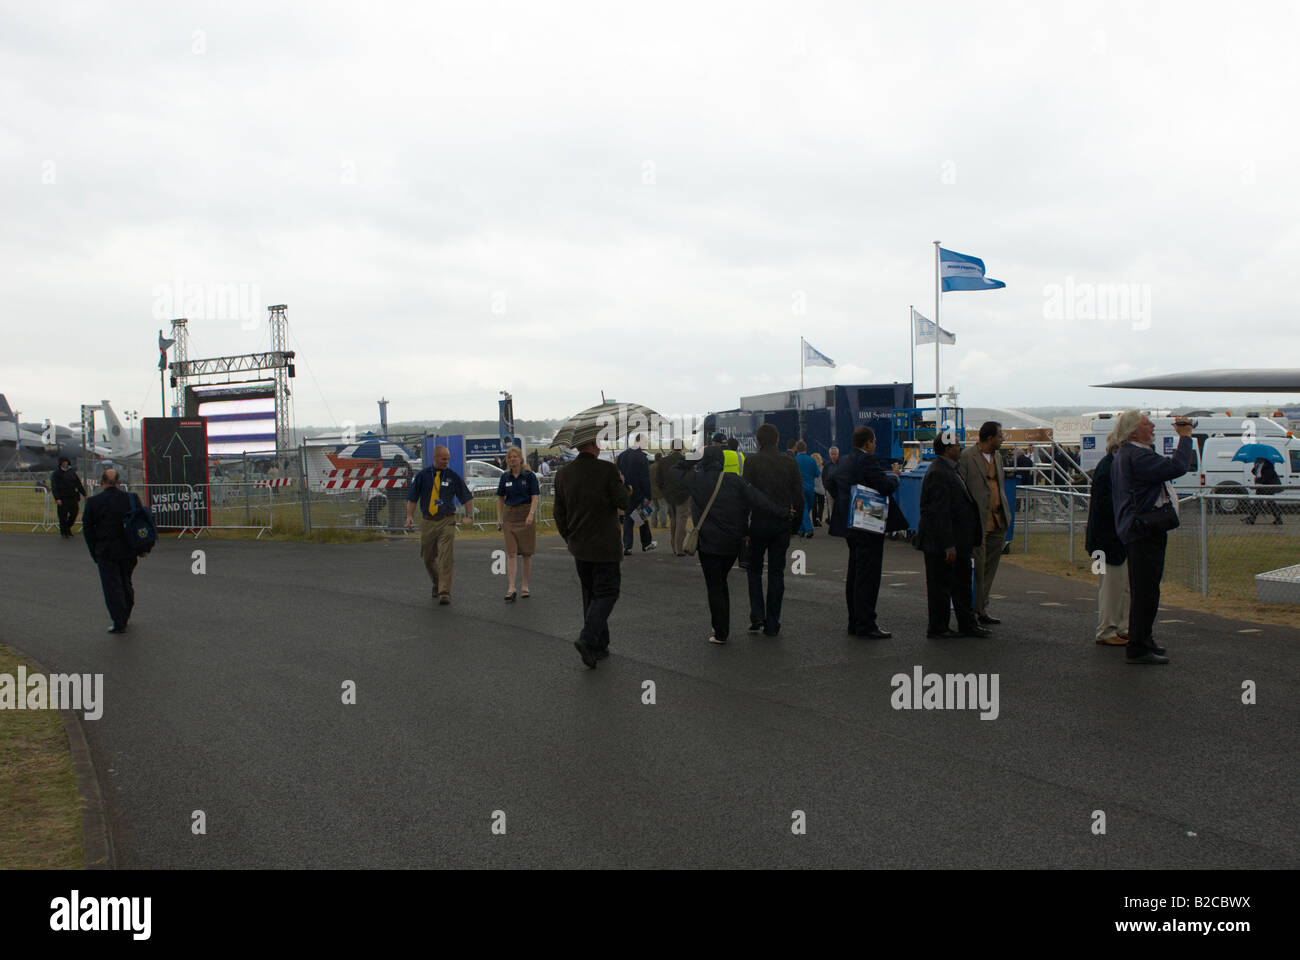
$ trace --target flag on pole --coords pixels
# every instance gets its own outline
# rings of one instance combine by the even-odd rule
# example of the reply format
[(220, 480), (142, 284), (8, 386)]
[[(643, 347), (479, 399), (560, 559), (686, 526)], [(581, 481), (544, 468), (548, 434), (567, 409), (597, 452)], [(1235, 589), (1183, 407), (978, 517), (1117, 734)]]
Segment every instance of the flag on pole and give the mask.
[(956, 339), (954, 334), (938, 326), (932, 321), (913, 310), (913, 317), (916, 333), (915, 343), (918, 345), (932, 343), (936, 341), (936, 329), (938, 332), (938, 343), (948, 345), (955, 344)]
[(805, 366), (824, 366), (834, 368), (836, 365), (834, 361), (818, 351), (805, 341), (803, 341), (803, 362)]
[(160, 329), (158, 340), (158, 344), (160, 352), (159, 367), (160, 371), (166, 370), (166, 351), (177, 342), (173, 339), (164, 338)]
[(985, 277), (985, 265), (981, 259), (940, 248), (940, 272), (941, 284), (943, 292), (954, 291), (986, 290), (1006, 287), (1004, 282)]

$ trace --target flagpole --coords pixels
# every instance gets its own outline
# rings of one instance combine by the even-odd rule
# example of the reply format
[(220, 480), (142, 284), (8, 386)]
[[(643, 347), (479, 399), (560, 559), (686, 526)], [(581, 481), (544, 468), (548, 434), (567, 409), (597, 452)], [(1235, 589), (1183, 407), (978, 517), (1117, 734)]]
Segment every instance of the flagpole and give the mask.
[(936, 329), (935, 334), (935, 376), (936, 436), (941, 427), (940, 419), (941, 415), (939, 407), (940, 385), (940, 355), (939, 351), (940, 343), (939, 331), (941, 322), (940, 309), (940, 241), (934, 241), (935, 253), (935, 314), (934, 321)]
[[(801, 337), (800, 352), (800, 386), (801, 392), (804, 388), (804, 363), (805, 357), (804, 338)], [(802, 404), (802, 398), (800, 398), (800, 404)]]
[(913, 305), (909, 305), (909, 356), (911, 377), (914, 393), (914, 406), (915, 404), (915, 358), (914, 354), (915, 338), (915, 314)]

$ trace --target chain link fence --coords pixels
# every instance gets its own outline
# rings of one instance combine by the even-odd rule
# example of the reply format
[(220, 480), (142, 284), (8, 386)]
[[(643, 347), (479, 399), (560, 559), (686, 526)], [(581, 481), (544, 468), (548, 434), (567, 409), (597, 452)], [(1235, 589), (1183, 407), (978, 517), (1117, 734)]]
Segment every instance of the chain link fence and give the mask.
[[(1164, 577), (1203, 594), (1248, 601), (1256, 599), (1255, 575), (1300, 563), (1300, 491), (1288, 491), (1269, 496), (1230, 497), (1211, 493), (1199, 493), (1179, 498), (1180, 526), (1169, 532)], [(1085, 546), (1090, 497), (1088, 488), (1081, 485), (1065, 487), (1018, 487), (1014, 539), (1008, 548), (1012, 552), (1063, 560), (1077, 566), (1093, 564)]]

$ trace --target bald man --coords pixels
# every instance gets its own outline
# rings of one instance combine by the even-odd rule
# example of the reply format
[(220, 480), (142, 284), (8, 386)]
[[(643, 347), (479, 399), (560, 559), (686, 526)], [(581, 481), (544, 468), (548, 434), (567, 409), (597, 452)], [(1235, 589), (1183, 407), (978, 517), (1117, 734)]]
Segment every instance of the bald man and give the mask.
[(457, 500), (465, 506), (466, 512), (462, 522), (472, 524), (473, 496), (462, 478), (449, 468), (450, 453), (447, 447), (439, 445), (434, 450), (433, 463), (416, 475), (409, 488), (406, 515), (406, 530), (414, 530), (414, 510), (419, 503), (421, 522), (421, 556), (432, 583), (432, 595), (440, 606), (450, 604)]

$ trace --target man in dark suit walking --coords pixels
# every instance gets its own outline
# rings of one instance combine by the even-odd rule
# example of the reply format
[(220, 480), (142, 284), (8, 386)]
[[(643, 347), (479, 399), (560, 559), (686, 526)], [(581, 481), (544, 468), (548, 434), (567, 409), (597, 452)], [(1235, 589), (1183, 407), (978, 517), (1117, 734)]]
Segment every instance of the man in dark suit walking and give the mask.
[(119, 488), (119, 475), (115, 469), (107, 468), (100, 479), (102, 491), (87, 500), (83, 518), (83, 535), (92, 558), (97, 564), (105, 601), (112, 620), (109, 632), (119, 634), (125, 631), (135, 600), (132, 576), (138, 558), (127, 541), (123, 522), (132, 507), (131, 496)]
[(52, 473), (50, 481), (50, 492), (56, 503), (60, 528), (60, 533), (63, 538), (73, 538), (72, 527), (75, 523), (79, 509), (80, 499), (87, 496), (87, 491), (72, 465), (69, 457), (60, 457), (58, 468)]
[(978, 443), (963, 452), (958, 462), (958, 470), (979, 509), (983, 534), (972, 550), (975, 565), (977, 622), (982, 626), (996, 625), (1002, 622), (988, 612), (988, 601), (1003, 550), (1010, 521), (1010, 510), (1005, 499), (1005, 474), (999, 451), (1003, 440), (1000, 423), (988, 420), (980, 426)]
[(989, 637), (991, 632), (977, 624), (972, 604), (972, 550), (983, 538), (978, 507), (956, 467), (962, 452), (961, 443), (949, 442), (941, 432), (934, 440), (935, 459), (930, 465), (923, 480), (920, 501), (920, 516), (915, 545), (924, 552), (929, 620), (926, 637), (937, 639), (958, 636), (949, 628), (949, 605), (955, 608), (959, 634), (970, 637)]
[(885, 496), (895, 493), (899, 484), (897, 465), (887, 474), (875, 459), (876, 441), (874, 432), (870, 427), (858, 426), (852, 436), (853, 449), (846, 455), (840, 457), (836, 469), (824, 483), (833, 501), (829, 532), (831, 536), (844, 537), (850, 550), (846, 573), (845, 594), (849, 620), (848, 632), (858, 637), (884, 639), (891, 637), (891, 633), (880, 628), (877, 619), (877, 606), (882, 568), (885, 534), (852, 528), (849, 515), (852, 503), (852, 489), (854, 485), (866, 486)]
[[(753, 511), (750, 515), (748, 550), (748, 586), (750, 602), (750, 632), (762, 631), (767, 637), (779, 634), (784, 587), (785, 562), (791, 535), (791, 521), (803, 505), (801, 479), (795, 462), (779, 450), (779, 431), (775, 425), (766, 422), (756, 430), (755, 436), (759, 449), (744, 460), (743, 480), (762, 493), (781, 514), (774, 517), (763, 511)], [(768, 569), (766, 599), (763, 590), (763, 567), (766, 558)]]
[(607, 657), (610, 640), (607, 621), (619, 596), (621, 581), (620, 565), (624, 553), (620, 539), (619, 511), (629, 509), (629, 490), (615, 464), (598, 459), (597, 429), (593, 426), (589, 433), (574, 437), (579, 456), (559, 471), (555, 479), (554, 514), (557, 529), (574, 558), (582, 590), (583, 627), (574, 645), (586, 666), (594, 669), (598, 661)]

